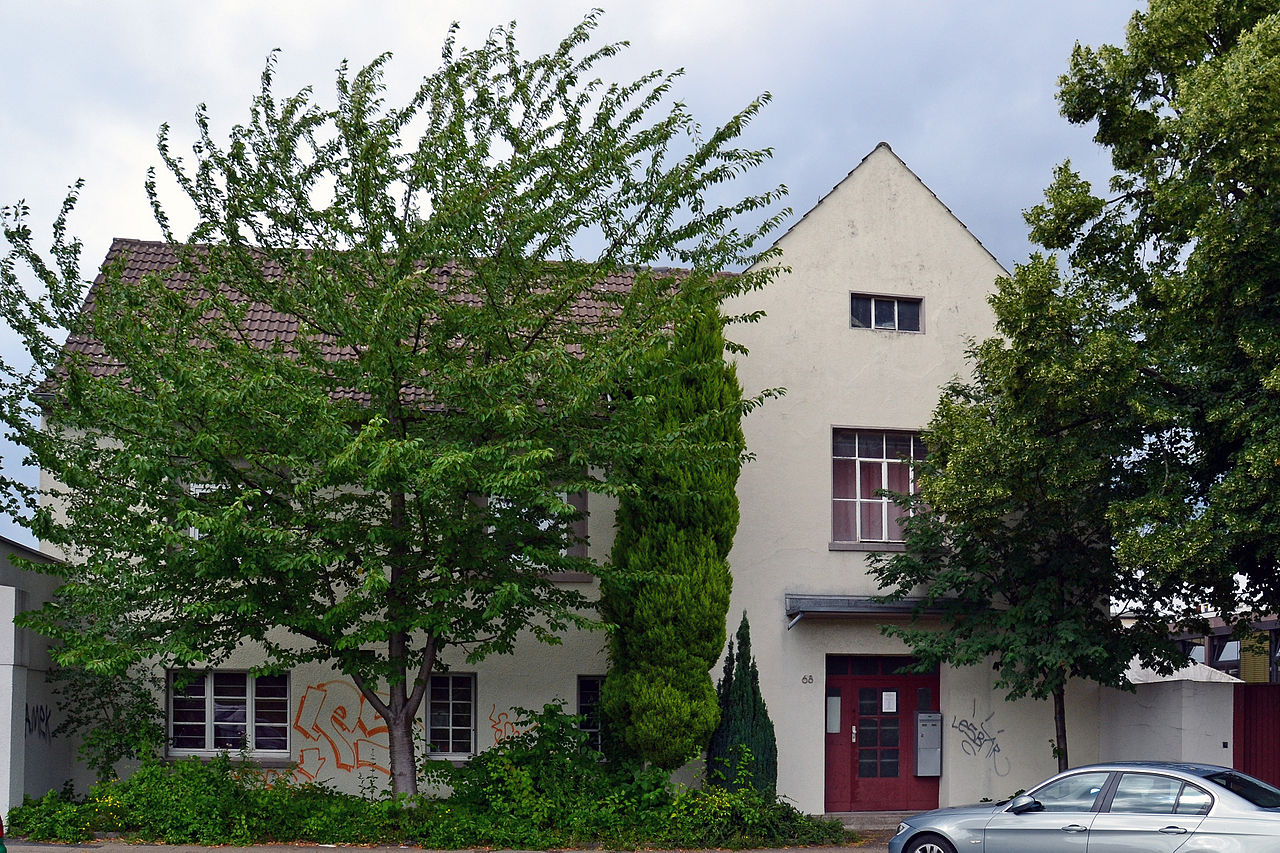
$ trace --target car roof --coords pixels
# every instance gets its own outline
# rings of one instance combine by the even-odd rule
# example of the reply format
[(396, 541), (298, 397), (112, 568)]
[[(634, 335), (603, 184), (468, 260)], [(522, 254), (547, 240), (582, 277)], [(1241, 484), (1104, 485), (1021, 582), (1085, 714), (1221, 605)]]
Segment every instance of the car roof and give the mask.
[(1068, 772), (1084, 770), (1164, 770), (1184, 773), (1201, 777), (1206, 777), (1221, 772), (1238, 772), (1229, 767), (1201, 763), (1140, 760), (1129, 760), (1125, 761), (1106, 762), (1071, 768)]

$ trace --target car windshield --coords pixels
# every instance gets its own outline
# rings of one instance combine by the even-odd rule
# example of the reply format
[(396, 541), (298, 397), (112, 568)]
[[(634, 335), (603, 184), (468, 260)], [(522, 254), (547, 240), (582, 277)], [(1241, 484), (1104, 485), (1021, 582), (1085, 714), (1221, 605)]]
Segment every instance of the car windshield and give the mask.
[(1266, 783), (1244, 774), (1232, 771), (1223, 771), (1206, 776), (1206, 779), (1244, 798), (1260, 808), (1280, 808), (1280, 790)]

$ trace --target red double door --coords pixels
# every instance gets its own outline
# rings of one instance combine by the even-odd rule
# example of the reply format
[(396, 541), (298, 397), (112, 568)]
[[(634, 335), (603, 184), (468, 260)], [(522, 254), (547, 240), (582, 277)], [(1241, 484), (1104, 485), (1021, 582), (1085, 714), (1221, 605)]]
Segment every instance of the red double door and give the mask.
[(916, 713), (938, 711), (939, 674), (899, 674), (900, 668), (913, 662), (911, 658), (888, 656), (828, 656), (825, 718), (826, 734), (826, 808), (828, 812), (932, 809), (938, 806), (938, 776), (917, 776), (916, 749)]

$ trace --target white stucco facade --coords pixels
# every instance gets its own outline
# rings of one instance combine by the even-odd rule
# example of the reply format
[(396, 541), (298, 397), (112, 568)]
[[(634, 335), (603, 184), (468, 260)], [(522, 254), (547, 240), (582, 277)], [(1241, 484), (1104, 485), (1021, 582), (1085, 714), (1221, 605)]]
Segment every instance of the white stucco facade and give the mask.
[[(805, 812), (825, 809), (824, 716), (828, 656), (906, 655), (907, 648), (879, 631), (884, 621), (905, 617), (874, 613), (787, 613), (787, 596), (827, 597), (857, 611), (855, 600), (880, 592), (867, 572), (868, 550), (833, 541), (833, 429), (916, 431), (926, 426), (943, 384), (966, 373), (965, 347), (993, 333), (993, 319), (986, 300), (1004, 269), (886, 144), (881, 145), (778, 241), (786, 271), (766, 290), (742, 298), (730, 311), (764, 310), (761, 322), (729, 329), (729, 337), (746, 345), (750, 354), (738, 361), (739, 378), (747, 392), (782, 384), (787, 394), (750, 415), (744, 424), (749, 448), (757, 457), (743, 471), (739, 487), (743, 517), (731, 556), (735, 580), (730, 624), (745, 610), (749, 614), (763, 690), (778, 732), (780, 789)], [(937, 798), (944, 805), (1003, 795), (1028, 785), (1057, 770), (1049, 743), (1053, 736), (1052, 704), (1044, 702), (1005, 703), (992, 688), (989, 668), (942, 669), (933, 710), (942, 714), (942, 769)], [(922, 322), (919, 332), (851, 327), (850, 300), (853, 293), (920, 299)], [(1071, 757), (1089, 760), (1097, 757), (1097, 690), (1073, 684), (1070, 725)], [(914, 721), (902, 720), (902, 738)]]

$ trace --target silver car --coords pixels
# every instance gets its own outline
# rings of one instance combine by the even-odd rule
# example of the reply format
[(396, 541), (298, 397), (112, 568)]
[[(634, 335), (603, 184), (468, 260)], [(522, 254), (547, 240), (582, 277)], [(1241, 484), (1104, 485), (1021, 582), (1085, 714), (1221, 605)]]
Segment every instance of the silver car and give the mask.
[(1280, 789), (1230, 768), (1189, 763), (1121, 762), (1078, 767), (1053, 777), (1026, 793), (1003, 802), (934, 810), (903, 821), (888, 847), (891, 853), (1086, 853), (1230, 853), (1280, 853)]

